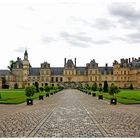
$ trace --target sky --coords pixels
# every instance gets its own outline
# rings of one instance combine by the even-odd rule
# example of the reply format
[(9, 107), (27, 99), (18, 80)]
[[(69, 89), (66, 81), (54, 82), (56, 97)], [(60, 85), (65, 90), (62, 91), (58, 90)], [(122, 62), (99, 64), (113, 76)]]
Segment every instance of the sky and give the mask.
[(7, 69), (10, 60), (16, 60), (18, 56), (23, 59), (25, 48), (28, 52), (28, 57), (32, 67), (40, 67), (40, 64), (46, 61), (53, 67), (64, 67), (64, 58), (71, 59), (77, 58), (77, 66), (86, 66), (86, 63), (89, 63), (93, 58), (97, 62), (99, 66), (105, 66), (105, 62), (111, 67), (113, 62), (116, 59), (119, 63), (121, 58), (130, 58), (134, 57), (136, 58), (140, 57), (140, 3), (136, 0), (124, 0), (123, 2), (119, 0), (73, 0), (5, 0), (0, 0), (0, 69)]

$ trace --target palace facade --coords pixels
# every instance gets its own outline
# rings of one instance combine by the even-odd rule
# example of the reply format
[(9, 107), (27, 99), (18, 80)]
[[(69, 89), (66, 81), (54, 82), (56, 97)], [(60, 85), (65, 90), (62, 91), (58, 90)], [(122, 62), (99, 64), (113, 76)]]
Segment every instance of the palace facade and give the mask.
[(0, 88), (2, 88), (3, 80), (1, 79), (5, 79), (5, 84), (10, 86), (8, 87), (13, 88), (15, 84), (17, 84), (19, 89), (20, 88), (24, 88), (28, 85), (34, 85), (36, 81), (37, 82), (39, 83), (39, 86), (47, 86), (45, 85), (59, 86), (57, 85), (63, 86), (66, 88), (75, 88), (86, 84), (91, 85), (95, 82), (98, 84), (100, 83), (104, 84), (104, 81), (108, 81), (109, 86), (113, 83), (119, 87), (122, 88), (129, 88), (131, 83), (132, 84), (134, 88), (140, 88), (140, 58), (136, 59), (137, 58), (127, 59), (122, 59), (121, 58), (120, 63), (115, 60), (112, 67), (109, 67), (107, 63), (104, 67), (102, 67), (98, 66), (98, 62), (97, 64), (94, 59), (85, 65), (87, 66), (80, 67), (76, 65), (76, 57), (74, 60), (74, 63), (72, 59), (64, 59), (64, 67), (51, 67), (49, 63), (45, 62), (41, 63), (40, 67), (31, 67), (31, 65), (28, 59), (28, 54), (26, 49), (24, 54), (24, 58), (22, 61), (22, 59), (18, 57), (16, 61), (13, 63), (11, 71), (7, 70), (0, 70)]

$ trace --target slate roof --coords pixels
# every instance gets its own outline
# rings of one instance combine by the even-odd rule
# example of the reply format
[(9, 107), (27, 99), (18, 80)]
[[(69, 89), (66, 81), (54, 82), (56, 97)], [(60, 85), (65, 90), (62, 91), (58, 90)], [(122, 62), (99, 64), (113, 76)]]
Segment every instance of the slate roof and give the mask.
[(40, 74), (40, 68), (32, 68), (32, 66), (29, 70), (29, 76), (39, 76)]
[[(63, 75), (64, 67), (51, 67), (51, 75)], [(107, 70), (106, 67), (98, 67), (100, 73), (103, 74), (107, 73), (108, 74), (113, 74), (113, 67), (107, 67)], [(30, 68), (29, 71), (29, 76), (39, 76), (40, 74), (40, 68)], [(76, 67), (76, 70), (79, 71), (80, 71), (80, 75), (84, 75), (85, 70), (86, 72), (86, 67)]]
[(7, 75), (10, 73), (9, 70), (0, 70), (0, 76)]
[(80, 71), (80, 75), (84, 75), (85, 70), (86, 72), (86, 67), (78, 67), (76, 68), (78, 72), (79, 71)]
[(51, 67), (51, 74), (54, 75), (63, 75), (64, 68), (62, 67)]
[(100, 73), (103, 74), (107, 73), (108, 74), (113, 74), (113, 67), (106, 67), (108, 68), (104, 67), (98, 67)]

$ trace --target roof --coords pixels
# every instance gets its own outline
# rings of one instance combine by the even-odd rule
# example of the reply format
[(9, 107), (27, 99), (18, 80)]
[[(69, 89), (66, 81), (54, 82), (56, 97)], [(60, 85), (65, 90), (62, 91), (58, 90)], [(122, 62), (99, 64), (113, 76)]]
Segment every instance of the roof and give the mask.
[(78, 67), (76, 68), (78, 72), (79, 71), (80, 71), (80, 75), (84, 75), (84, 73), (86, 69), (86, 67)]
[(64, 68), (62, 67), (51, 67), (51, 74), (54, 75), (63, 75)]
[(29, 70), (29, 76), (39, 76), (40, 74), (40, 68), (32, 68), (32, 66)]
[(98, 67), (100, 73), (102, 74), (106, 73), (109, 74), (113, 74), (113, 67), (106, 67), (108, 68), (104, 67)]
[(8, 75), (10, 73), (9, 70), (0, 70), (0, 75), (4, 76), (2, 75)]

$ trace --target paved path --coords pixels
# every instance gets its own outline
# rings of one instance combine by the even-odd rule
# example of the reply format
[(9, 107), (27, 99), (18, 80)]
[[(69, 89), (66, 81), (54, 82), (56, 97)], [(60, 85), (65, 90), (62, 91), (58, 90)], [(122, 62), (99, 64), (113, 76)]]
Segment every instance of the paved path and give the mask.
[(51, 96), (42, 101), (36, 100), (33, 106), (28, 106), (24, 103), (19, 105), (0, 105), (0, 137), (88, 137), (140, 137), (140, 105), (125, 105), (119, 104), (115, 106), (109, 104), (109, 101), (104, 100), (102, 101), (97, 99), (97, 97), (93, 97), (76, 90), (64, 90), (59, 93)]

